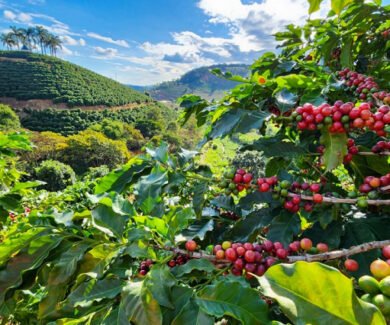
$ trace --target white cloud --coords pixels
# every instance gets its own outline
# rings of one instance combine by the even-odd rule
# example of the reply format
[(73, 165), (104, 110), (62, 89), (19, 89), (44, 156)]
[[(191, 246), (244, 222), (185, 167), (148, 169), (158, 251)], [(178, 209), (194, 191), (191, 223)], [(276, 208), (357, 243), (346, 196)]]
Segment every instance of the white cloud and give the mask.
[(3, 14), (4, 18), (11, 21), (15, 23), (30, 23), (32, 20), (32, 16), (27, 13), (21, 12), (20, 13), (14, 12), (10, 10), (4, 10)]
[(99, 55), (107, 58), (111, 58), (115, 57), (118, 53), (118, 50), (113, 48), (104, 48), (97, 46), (98, 47), (94, 47), (94, 49), (95, 53)]
[(103, 36), (96, 33), (90, 32), (86, 34), (88, 36), (95, 39), (105, 42), (117, 45), (122, 47), (129, 48), (129, 44), (124, 40), (115, 40), (109, 37)]
[(62, 39), (63, 44), (71, 46), (85, 46), (86, 44), (85, 40), (81, 38), (79, 39), (72, 38), (71, 36), (67, 35), (62, 35), (64, 36), (60, 36), (61, 41)]
[[(209, 22), (213, 24), (225, 24), (229, 29), (229, 33), (231, 42), (238, 47), (241, 52), (246, 52), (266, 50), (272, 49), (276, 44), (272, 36), (276, 31), (280, 31), (284, 26), (291, 23), (300, 25), (304, 24), (308, 16), (308, 4), (307, 0), (266, 0), (253, 2), (249, 4), (245, 4), (240, 0), (199, 0), (198, 7), (203, 10), (205, 14), (209, 16)], [(312, 15), (314, 17), (321, 17), (325, 16), (329, 9), (329, 0), (322, 4), (320, 11)]]
[(70, 56), (74, 55), (74, 52), (65, 46), (63, 44), (62, 46), (58, 51), (59, 55), (62, 56)]

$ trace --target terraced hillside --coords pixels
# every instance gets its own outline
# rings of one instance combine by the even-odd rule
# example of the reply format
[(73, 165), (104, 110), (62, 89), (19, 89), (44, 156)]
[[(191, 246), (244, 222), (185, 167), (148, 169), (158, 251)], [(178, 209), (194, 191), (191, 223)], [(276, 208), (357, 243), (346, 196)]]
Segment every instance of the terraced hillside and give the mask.
[(0, 98), (15, 98), (19, 100), (29, 100), (33, 99), (50, 100), (54, 103), (65, 103), (68, 107), (83, 106), (105, 106), (109, 107), (145, 103), (152, 100), (148, 97), (113, 80), (100, 75), (89, 70), (63, 60), (49, 56), (26, 52), (8, 51), (0, 51)]

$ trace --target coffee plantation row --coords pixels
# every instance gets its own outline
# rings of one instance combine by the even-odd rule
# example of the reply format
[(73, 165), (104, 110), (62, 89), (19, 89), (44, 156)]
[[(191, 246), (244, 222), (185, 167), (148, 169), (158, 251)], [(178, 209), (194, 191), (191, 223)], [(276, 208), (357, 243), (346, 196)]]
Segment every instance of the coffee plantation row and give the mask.
[(80, 106), (121, 106), (132, 103), (144, 103), (153, 101), (150, 98), (127, 87), (115, 81), (102, 76), (84, 68), (56, 58), (28, 52), (6, 51), (0, 51), (0, 93), (4, 97), (9, 97), (21, 100), (38, 99), (51, 99), (55, 103), (66, 103), (69, 107)]
[[(265, 53), (252, 64), (249, 78), (214, 71), (221, 77), (240, 82), (222, 100), (210, 103), (198, 96), (186, 95), (180, 99), (183, 124), (193, 117), (206, 132), (200, 146), (228, 137), (240, 143), (239, 152), (258, 152), (264, 162), (262, 170), (237, 165), (213, 173), (207, 164), (202, 164), (197, 151), (182, 149), (172, 152), (166, 143), (148, 147), (121, 167), (102, 174), (90, 174), (83, 182), (52, 195), (37, 192), (40, 181), (23, 182), (16, 166), (16, 156), (32, 149), (26, 135), (16, 133), (0, 134), (0, 162), (10, 171), (0, 175), (2, 186), (0, 197), (1, 232), (0, 269), (0, 314), (3, 322), (26, 324), (285, 324), (330, 324), (385, 325), (390, 319), (390, 207), (389, 122), (389, 34), (390, 8), (377, 2), (331, 0), (332, 10), (326, 19), (310, 19), (302, 26), (290, 26), (275, 35), (280, 44), (280, 53)], [(309, 0), (309, 14), (319, 9), (321, 2)]]

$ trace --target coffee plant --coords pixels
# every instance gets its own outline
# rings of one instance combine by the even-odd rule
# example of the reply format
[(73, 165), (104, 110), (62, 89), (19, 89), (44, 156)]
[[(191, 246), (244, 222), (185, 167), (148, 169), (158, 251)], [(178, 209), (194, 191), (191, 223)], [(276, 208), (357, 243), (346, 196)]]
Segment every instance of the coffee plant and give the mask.
[[(250, 77), (245, 78), (216, 70), (214, 74), (240, 83), (219, 102), (209, 103), (198, 96), (188, 95), (181, 98), (183, 123), (193, 115), (206, 130), (202, 145), (215, 138), (232, 137), (238, 142), (239, 135), (256, 132), (255, 141), (242, 143), (239, 152), (257, 151), (265, 164), (261, 173), (255, 176), (247, 166), (232, 166), (214, 176), (208, 166), (200, 165), (197, 152), (181, 149), (172, 154), (164, 143), (132, 158), (127, 164), (105, 175), (84, 192), (88, 202), (73, 209), (71, 204), (64, 208), (52, 198), (51, 204), (37, 204), (27, 193), (24, 201), (16, 201), (13, 209), (3, 208), (9, 214), (0, 227), (0, 320), (5, 323), (37, 324), (297, 324), (385, 324), (389, 320), (390, 230), (389, 208), (390, 172), (387, 147), (389, 127), (388, 86), (388, 35), (389, 8), (374, 2), (331, 0), (332, 10), (325, 20), (310, 20), (303, 26), (289, 26), (276, 36), (281, 48), (280, 54), (266, 53), (252, 64)], [(311, 13), (319, 8), (321, 1), (309, 1)]]

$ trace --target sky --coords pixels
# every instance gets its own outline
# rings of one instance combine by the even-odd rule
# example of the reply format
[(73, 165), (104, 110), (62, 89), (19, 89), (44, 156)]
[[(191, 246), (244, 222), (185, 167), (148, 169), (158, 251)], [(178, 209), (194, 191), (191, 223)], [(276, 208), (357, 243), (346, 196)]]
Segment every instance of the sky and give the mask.
[[(265, 51), (274, 49), (276, 45), (271, 35), (289, 23), (303, 24), (308, 17), (308, 0), (109, 0), (0, 0), (0, 32), (7, 32), (10, 26), (24, 27), (38, 25), (44, 26), (51, 32), (62, 38), (63, 46), (59, 53), (60, 57), (126, 84), (137, 85), (149, 85), (179, 78), (184, 73), (194, 68), (221, 63), (250, 63)], [(325, 0), (320, 11), (311, 16), (315, 18), (325, 16), (329, 8), (329, 0)], [(384, 4), (389, 4), (390, 0), (385, 0)]]

